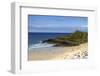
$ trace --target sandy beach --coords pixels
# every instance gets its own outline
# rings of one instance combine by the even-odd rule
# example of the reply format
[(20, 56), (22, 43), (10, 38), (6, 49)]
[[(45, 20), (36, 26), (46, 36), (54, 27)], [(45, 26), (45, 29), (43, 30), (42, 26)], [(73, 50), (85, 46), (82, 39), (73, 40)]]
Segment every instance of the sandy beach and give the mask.
[(78, 45), (80, 46), (65, 47), (57, 47), (43, 48), (39, 48), (29, 49), (28, 54), (28, 59), (29, 61), (36, 60), (57, 60), (72, 59), (82, 59), (87, 58), (88, 54), (88, 44), (86, 43), (82, 44)]

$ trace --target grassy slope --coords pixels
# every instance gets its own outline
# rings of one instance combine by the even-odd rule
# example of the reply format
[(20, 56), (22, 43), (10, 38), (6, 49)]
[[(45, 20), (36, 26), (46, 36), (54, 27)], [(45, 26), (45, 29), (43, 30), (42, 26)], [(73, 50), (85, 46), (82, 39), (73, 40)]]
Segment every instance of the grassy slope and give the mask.
[(68, 36), (63, 36), (57, 37), (53, 39), (44, 40), (43, 42), (52, 43), (54, 43), (56, 47), (57, 46), (74, 46), (78, 45), (82, 43), (84, 43), (88, 41), (88, 33), (86, 32), (77, 31)]

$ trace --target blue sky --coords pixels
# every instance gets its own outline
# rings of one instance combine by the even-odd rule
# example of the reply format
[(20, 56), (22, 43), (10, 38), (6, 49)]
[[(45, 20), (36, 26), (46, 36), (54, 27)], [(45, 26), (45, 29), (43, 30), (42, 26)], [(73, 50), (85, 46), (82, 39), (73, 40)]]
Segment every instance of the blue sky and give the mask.
[(29, 15), (28, 18), (28, 32), (47, 32), (58, 33), (56, 32), (61, 33), (68, 33), (73, 32), (80, 29), (82, 31), (87, 31), (88, 22), (88, 18), (86, 17), (80, 17), (76, 16), (78, 17), (72, 16), (57, 16), (43, 15)]

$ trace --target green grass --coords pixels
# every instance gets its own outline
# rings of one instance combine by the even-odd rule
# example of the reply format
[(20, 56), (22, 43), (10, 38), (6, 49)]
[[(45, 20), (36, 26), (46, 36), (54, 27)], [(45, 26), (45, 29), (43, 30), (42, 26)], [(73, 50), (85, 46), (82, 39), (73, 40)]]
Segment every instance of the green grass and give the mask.
[(74, 46), (78, 45), (82, 43), (86, 43), (88, 40), (88, 33), (86, 32), (77, 31), (75, 32), (68, 36), (69, 35), (57, 37), (53, 39), (44, 40), (43, 42), (52, 43), (54, 43), (56, 47), (57, 46)]

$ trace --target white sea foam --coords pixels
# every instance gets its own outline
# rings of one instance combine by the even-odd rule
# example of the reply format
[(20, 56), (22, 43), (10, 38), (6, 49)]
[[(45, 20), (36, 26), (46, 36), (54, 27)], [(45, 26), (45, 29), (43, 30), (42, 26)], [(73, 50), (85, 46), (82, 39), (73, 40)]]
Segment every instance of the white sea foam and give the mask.
[(29, 49), (36, 48), (42, 48), (49, 47), (53, 47), (55, 45), (53, 44), (43, 43), (39, 42), (41, 43), (34, 44), (29, 47)]

